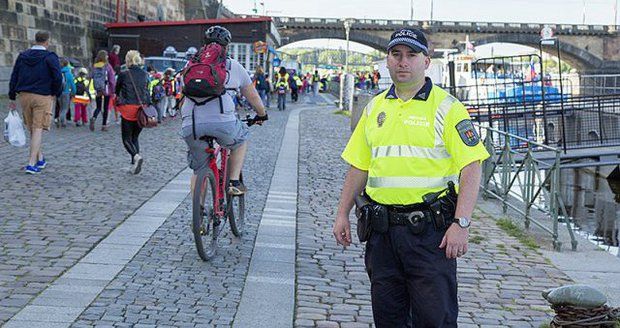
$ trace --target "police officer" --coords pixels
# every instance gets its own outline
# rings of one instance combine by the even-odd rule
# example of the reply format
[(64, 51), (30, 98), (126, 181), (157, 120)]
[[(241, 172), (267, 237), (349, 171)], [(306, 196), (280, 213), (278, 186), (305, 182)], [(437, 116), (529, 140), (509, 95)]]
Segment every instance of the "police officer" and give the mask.
[[(393, 84), (389, 89), (374, 97), (366, 107), (342, 155), (343, 159), (351, 165), (345, 179), (333, 232), (338, 243), (346, 247), (352, 243), (349, 216), (356, 196), (363, 192), (376, 210), (370, 211), (371, 233), (366, 245), (365, 263), (371, 283), (371, 296), (374, 320), (377, 327), (456, 327), (458, 312), (456, 269), (456, 258), (464, 255), (467, 251), (471, 217), (477, 197), (481, 173), (480, 162), (489, 156), (472, 124), (466, 108), (448, 93), (432, 83), (424, 74), (430, 63), (428, 44), (425, 35), (418, 29), (406, 28), (393, 33), (388, 45), (387, 65)], [(450, 204), (452, 198), (452, 206), (433, 206), (436, 212), (431, 211), (429, 195), (435, 195), (440, 204)], [(451, 182), (455, 186), (452, 197), (445, 191)]]

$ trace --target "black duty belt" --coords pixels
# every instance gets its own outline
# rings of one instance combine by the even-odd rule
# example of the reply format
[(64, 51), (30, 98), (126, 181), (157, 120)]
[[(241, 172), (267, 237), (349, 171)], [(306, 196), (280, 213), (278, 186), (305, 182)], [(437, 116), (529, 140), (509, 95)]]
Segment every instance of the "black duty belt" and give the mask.
[(389, 214), (389, 225), (400, 225), (415, 224), (423, 222), (432, 222), (432, 218), (430, 210), (414, 209), (408, 209), (398, 208), (390, 207), (388, 212)]

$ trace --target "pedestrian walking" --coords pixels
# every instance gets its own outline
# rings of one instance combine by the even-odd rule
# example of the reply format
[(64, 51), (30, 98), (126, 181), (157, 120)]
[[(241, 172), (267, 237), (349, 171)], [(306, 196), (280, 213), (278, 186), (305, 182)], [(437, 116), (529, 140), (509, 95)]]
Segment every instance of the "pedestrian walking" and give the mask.
[(351, 165), (345, 179), (333, 231), (337, 243), (347, 246), (351, 243), (349, 213), (355, 202), (359, 210), (358, 235), (361, 241), (366, 241), (365, 264), (371, 283), (371, 300), (375, 327), (457, 327), (458, 306), (456, 273), (457, 265), (456, 259), (466, 254), (472, 213), (476, 202), (481, 174), (480, 162), (489, 156), (479, 137), (463, 104), (425, 77), (425, 71), (430, 65), (427, 39), (419, 29), (405, 28), (393, 33), (387, 47), (387, 66), (393, 83), (391, 87), (373, 98), (366, 107), (342, 155), (343, 159)]
[(162, 101), (163, 103), (163, 110), (162, 117), (166, 118), (168, 115), (171, 119), (176, 113), (172, 111), (176, 104), (176, 81), (174, 75), (174, 68), (167, 68), (164, 73), (162, 77), (162, 84), (164, 88), (165, 92), (165, 96)]
[[(35, 35), (35, 45), (19, 55), (14, 65), (9, 84), (9, 100), (19, 101), (25, 124), (30, 133), (30, 156), (28, 164), (24, 169), (27, 174), (38, 174), (47, 164), (42, 152), (42, 146), (43, 130), (48, 131), (51, 125), (52, 111), (54, 107), (56, 97), (62, 94), (62, 75), (58, 56), (54, 52), (48, 51), (50, 36), (49, 31), (38, 31)], [(16, 104), (12, 102), (9, 106), (11, 110), (16, 110)]]
[(291, 101), (293, 102), (297, 102), (298, 100), (298, 90), (299, 88), (295, 80), (296, 74), (294, 70), (290, 75), (289, 79), (288, 80), (289, 87), (291, 91)]
[(289, 88), (289, 75), (284, 67), (280, 67), (275, 87), (278, 99), (278, 108), (281, 112), (286, 109), (286, 95)]
[(60, 110), (58, 120), (56, 124), (58, 128), (59, 127), (66, 128), (67, 116), (67, 112), (70, 111), (71, 103), (71, 99), (76, 93), (76, 86), (74, 82), (74, 77), (69, 66), (69, 62), (64, 58), (60, 60), (61, 65), (62, 81), (62, 92), (58, 99)]
[(264, 106), (268, 109), (269, 106), (267, 98), (268, 87), (265, 74), (263, 69), (262, 66), (257, 66), (254, 76), (254, 82), (256, 89), (257, 90), (262, 101)]
[(138, 124), (137, 114), (141, 106), (150, 104), (148, 73), (142, 69), (142, 60), (139, 52), (135, 50), (129, 50), (125, 57), (125, 63), (128, 69), (119, 74), (115, 92), (117, 96), (117, 109), (121, 115), (121, 135), (123, 145), (131, 157), (131, 166), (130, 171), (134, 174), (139, 174), (142, 168), (143, 159), (140, 154), (139, 137), (142, 129)]
[(320, 77), (318, 71), (319, 70), (315, 70), (314, 74), (312, 77), (312, 85), (313, 93), (314, 97), (317, 97), (319, 93), (320, 85)]
[(121, 47), (118, 45), (113, 45), (108, 57), (108, 60), (110, 65), (118, 76), (119, 72), (120, 74), (121, 62), (119, 55)]
[(149, 83), (149, 87), (151, 98), (152, 104), (156, 107), (158, 115), (158, 123), (161, 123), (163, 116), (165, 108), (165, 102), (166, 92), (163, 85), (162, 74), (160, 73), (154, 73), (152, 79)]
[(95, 93), (93, 84), (91, 79), (89, 78), (88, 71), (85, 67), (81, 67), (78, 71), (78, 75), (74, 81), (76, 88), (76, 94), (74, 98), (75, 109), (74, 110), (74, 121), (77, 127), (88, 123), (88, 106), (94, 101), (95, 97)]
[(93, 116), (90, 120), (89, 127), (91, 131), (95, 131), (95, 124), (98, 116), (103, 110), (101, 131), (108, 131), (108, 115), (111, 97), (114, 97), (114, 92), (116, 83), (114, 71), (112, 67), (108, 62), (108, 53), (104, 50), (100, 50), (97, 55), (92, 70), (92, 78), (96, 94), (96, 109)]

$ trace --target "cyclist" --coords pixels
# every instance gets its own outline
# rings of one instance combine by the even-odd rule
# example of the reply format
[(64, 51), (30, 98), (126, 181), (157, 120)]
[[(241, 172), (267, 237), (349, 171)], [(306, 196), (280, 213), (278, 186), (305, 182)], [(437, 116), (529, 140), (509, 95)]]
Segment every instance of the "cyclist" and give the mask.
[[(234, 195), (241, 195), (248, 191), (240, 180), (240, 174), (242, 169), (247, 148), (248, 126), (239, 120), (235, 113), (234, 92), (227, 91), (239, 89), (242, 94), (256, 110), (257, 114), (253, 119), (254, 123), (261, 124), (268, 119), (266, 112), (260, 97), (244, 67), (235, 59), (227, 58), (226, 66), (227, 70), (226, 87), (227, 92), (221, 96), (222, 108), (217, 100), (198, 105), (186, 96), (181, 108), (182, 118), (182, 135), (188, 146), (188, 164), (195, 172), (207, 165), (208, 154), (204, 151), (207, 146), (207, 142), (199, 139), (203, 136), (214, 136), (220, 146), (230, 149), (229, 168), (230, 183), (228, 187), (228, 193)], [(231, 34), (226, 28), (219, 26), (211, 26), (205, 33), (205, 45), (216, 42), (227, 50), (232, 38)], [(196, 178), (196, 174), (194, 174), (191, 181), (192, 191)], [(192, 126), (195, 122), (195, 136)], [(194, 99), (200, 103), (202, 99)]]

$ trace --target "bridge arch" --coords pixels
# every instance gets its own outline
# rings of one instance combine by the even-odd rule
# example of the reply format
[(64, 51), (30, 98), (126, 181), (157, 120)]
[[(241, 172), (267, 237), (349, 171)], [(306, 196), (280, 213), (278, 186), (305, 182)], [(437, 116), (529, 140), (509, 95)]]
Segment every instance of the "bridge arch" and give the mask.
[[(316, 30), (302, 31), (283, 35), (287, 39), (283, 40), (282, 45), (285, 45), (296, 42), (314, 39), (334, 39), (347, 40), (343, 30), (327, 29), (318, 29)], [(359, 31), (351, 30), (349, 40), (355, 42), (365, 45), (377, 50), (385, 52), (388, 39)]]
[[(561, 59), (580, 71), (598, 68), (603, 65), (603, 61), (599, 58), (586, 50), (577, 47), (569, 43), (560, 41), (560, 53)], [(472, 39), (475, 43), (476, 46), (492, 43), (509, 43), (529, 46), (538, 49), (540, 37), (535, 35), (503, 34), (489, 36), (483, 35), (475, 35)], [(555, 52), (547, 52), (552, 55), (556, 56)], [(549, 45), (544, 48), (549, 49)]]
[[(604, 67), (604, 61), (587, 50), (569, 43), (560, 41), (560, 54), (563, 60), (581, 72), (598, 69)], [(538, 48), (540, 36), (536, 34), (523, 34), (513, 33), (489, 34), (474, 33), (470, 34), (471, 40), (477, 45), (493, 43), (509, 43), (523, 45)], [(334, 39), (345, 39), (344, 29), (328, 28), (321, 29), (317, 28), (314, 29), (284, 29), (281, 34), (284, 37), (282, 45), (305, 40), (329, 38)], [(389, 33), (385, 31), (379, 31), (364, 29), (352, 29), (350, 32), (350, 40), (373, 48), (374, 49), (385, 52), (385, 48), (389, 40)], [(445, 44), (447, 40), (441, 40), (442, 36), (442, 32), (437, 33), (427, 32), (427, 35), (431, 44), (446, 46), (454, 46), (455, 44)]]

